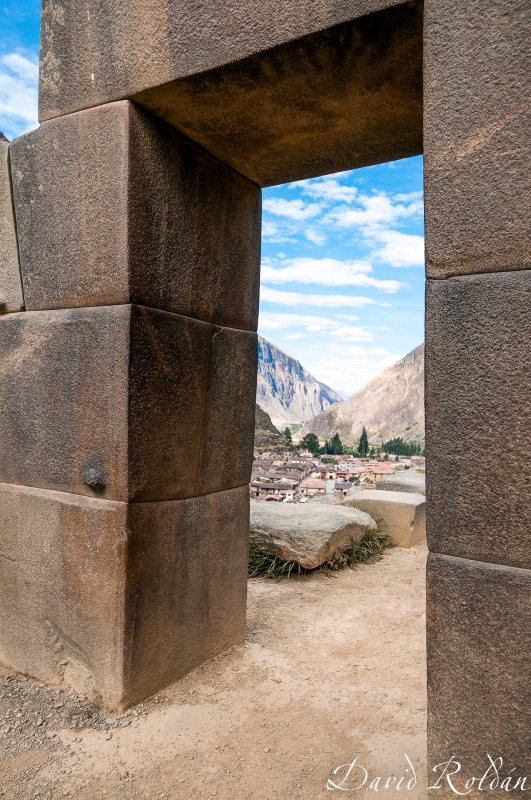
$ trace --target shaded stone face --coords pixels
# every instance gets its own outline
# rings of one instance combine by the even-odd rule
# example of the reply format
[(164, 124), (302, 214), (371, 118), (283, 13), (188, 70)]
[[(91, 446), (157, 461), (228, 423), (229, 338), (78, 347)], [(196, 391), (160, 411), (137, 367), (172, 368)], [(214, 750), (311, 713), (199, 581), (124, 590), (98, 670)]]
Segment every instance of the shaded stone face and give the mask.
[(138, 93), (133, 98), (261, 186), (267, 186), (415, 155), (422, 151), (422, 15), (420, 6), (401, 6), (348, 23), (221, 68)]
[(54, 120), (17, 140), (12, 146), (15, 206), (17, 211), (23, 282), (28, 310), (136, 303), (231, 327), (255, 330), (257, 324), (259, 279), (261, 200), (258, 187), (132, 103), (123, 101)]
[(527, 0), (502, 0), (493, 4), (464, 3), (459, 0), (440, 0), (426, 4), (424, 56), (425, 115), (424, 136), (425, 201), (427, 277), (439, 278), (460, 274), (525, 269), (531, 266), (529, 151), (529, 132), (531, 125), (531, 105), (529, 101), (529, 5)]
[[(531, 572), (525, 570), (496, 566), (468, 560), (431, 554), (428, 563), (427, 643), (428, 647), (428, 720), (429, 742), (428, 761), (431, 767), (447, 761), (453, 756), (462, 764), (461, 774), (454, 777), (458, 789), (462, 792), (465, 780), (474, 776), (481, 777), (489, 765), (487, 755), (503, 758), (503, 778), (515, 766), (515, 776), (529, 776), (529, 755), (531, 751), (531, 716), (529, 702), (529, 654), (531, 650)], [(447, 783), (442, 781), (445, 790), (434, 789), (429, 797), (456, 797)], [(497, 797), (507, 796), (507, 792), (500, 789), (484, 793)], [(434, 783), (438, 774), (431, 772), (430, 777)]]
[(138, 306), (111, 306), (99, 308), (11, 314), (0, 324), (0, 439), (0, 481), (123, 501), (174, 499), (248, 483), (252, 458), (253, 406), (257, 351), (256, 334), (220, 329), (195, 320)]
[(199, 470), (195, 494), (201, 494), (248, 483), (251, 475), (253, 457), (258, 347), (257, 334), (225, 328), (213, 328), (207, 393), (205, 400), (205, 410)]
[(55, 684), (63, 681), (109, 707), (123, 709), (176, 680), (199, 664), (244, 639), (248, 537), (248, 488), (244, 487), (201, 497), (169, 502), (125, 504), (36, 489), (0, 484), (0, 540), (3, 546), (0, 561), (0, 660), (18, 671)]
[(131, 705), (183, 676), (196, 666), (232, 646), (244, 642), (249, 538), (249, 491), (246, 485), (238, 488), (179, 501), (130, 504), (129, 509), (130, 544), (126, 583), (126, 622), (128, 633), (124, 679), (126, 705)]
[(7, 142), (0, 140), (0, 314), (22, 310), (24, 306), (24, 301), (20, 274), (16, 233), (11, 186), (11, 178), (9, 164), (9, 146)]
[(272, 0), (241, 4), (197, 3), (193, 13), (184, 13), (181, 2), (149, 2), (79, 8), (68, 3), (59, 21), (54, 2), (45, 2), (43, 9), (40, 104), (41, 120), (126, 97), (143, 105), (259, 185), (270, 185), (418, 154), (422, 149), (422, 3), (381, 0), (314, 2), (299, 0), (288, 4)]
[(428, 542), (430, 549), (440, 553), (531, 569), (529, 541), (529, 510), (531, 499), (529, 480), (529, 455), (523, 443), (531, 440), (531, 406), (529, 400), (531, 373), (529, 346), (531, 339), (531, 273), (526, 271), (458, 277), (442, 281), (428, 281), (426, 315), (426, 415)]

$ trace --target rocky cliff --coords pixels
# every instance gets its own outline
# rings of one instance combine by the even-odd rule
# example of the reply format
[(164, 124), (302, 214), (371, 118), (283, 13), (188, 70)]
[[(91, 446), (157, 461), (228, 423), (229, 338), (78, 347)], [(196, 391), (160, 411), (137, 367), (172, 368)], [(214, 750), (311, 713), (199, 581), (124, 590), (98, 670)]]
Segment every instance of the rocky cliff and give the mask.
[(260, 448), (266, 448), (274, 450), (286, 450), (291, 448), (290, 444), (273, 424), (269, 415), (256, 404), (255, 413), (255, 433), (254, 446)]
[(421, 344), (393, 366), (385, 370), (373, 379), (363, 388), (345, 401), (334, 405), (305, 424), (296, 438), (300, 438), (307, 433), (313, 432), (322, 439), (330, 437), (337, 431), (345, 444), (356, 445), (365, 425), (370, 442), (377, 443), (399, 436), (408, 441), (423, 442), (424, 434), (424, 344)]
[(258, 376), (256, 403), (270, 415), (272, 422), (281, 430), (287, 425), (304, 423), (343, 399), (337, 393), (314, 377), (296, 360), (272, 344), (262, 337), (258, 337), (259, 341)]

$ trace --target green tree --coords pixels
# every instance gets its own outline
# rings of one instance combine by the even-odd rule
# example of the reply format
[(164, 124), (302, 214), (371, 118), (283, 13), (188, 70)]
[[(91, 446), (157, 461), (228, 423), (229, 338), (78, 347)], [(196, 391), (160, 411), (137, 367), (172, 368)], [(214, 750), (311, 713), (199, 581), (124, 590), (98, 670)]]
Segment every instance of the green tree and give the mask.
[(420, 443), (404, 441), (400, 436), (383, 443), (382, 446), (383, 451), (395, 455), (400, 455), (408, 457), (414, 455), (422, 455), (426, 452)]
[(319, 440), (315, 433), (307, 433), (303, 438), (301, 442), (301, 447), (309, 451), (315, 455), (320, 448)]
[(330, 441), (329, 445), (331, 453), (337, 455), (343, 454), (343, 444), (337, 431)]
[(364, 426), (362, 432), (359, 442), (358, 447), (358, 451), (361, 457), (366, 457), (369, 451), (369, 445), (367, 433)]
[(292, 440), (292, 436), (291, 431), (289, 427), (286, 427), (283, 432), (283, 435), (291, 444)]

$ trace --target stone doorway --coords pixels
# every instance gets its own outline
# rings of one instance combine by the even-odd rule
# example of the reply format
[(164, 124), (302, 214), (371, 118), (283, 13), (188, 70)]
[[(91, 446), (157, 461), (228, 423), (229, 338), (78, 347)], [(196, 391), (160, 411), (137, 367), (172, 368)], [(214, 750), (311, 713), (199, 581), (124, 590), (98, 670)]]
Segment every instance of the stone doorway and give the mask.
[[(529, 433), (529, 251), (526, 245), (527, 169), (525, 3), (422, 3), (379, 0), (324, 4), (200, 4), (191, 15), (176, 4), (149, 3), (88, 8), (44, 0), (39, 129), (8, 146), (25, 311), (6, 297), (0, 322), (2, 528), (0, 658), (14, 669), (48, 680), (64, 677), (80, 688), (87, 686), (115, 707), (132, 704), (241, 638), (244, 624), (249, 407), (254, 371), (261, 186), (424, 152), (428, 284), (426, 313), (429, 565), (428, 570), (428, 638), (430, 763), (457, 751), (473, 775), (481, 774), (485, 752), (499, 753), (522, 773), (530, 750), (528, 708), (529, 621), (528, 464), (522, 442)], [(510, 454), (509, 463), (482, 457), (494, 441)], [(204, 581), (196, 575), (198, 558), (211, 565)], [(230, 480), (219, 481), (219, 458), (229, 465)], [(228, 552), (237, 567), (229, 577), (223, 565)]]

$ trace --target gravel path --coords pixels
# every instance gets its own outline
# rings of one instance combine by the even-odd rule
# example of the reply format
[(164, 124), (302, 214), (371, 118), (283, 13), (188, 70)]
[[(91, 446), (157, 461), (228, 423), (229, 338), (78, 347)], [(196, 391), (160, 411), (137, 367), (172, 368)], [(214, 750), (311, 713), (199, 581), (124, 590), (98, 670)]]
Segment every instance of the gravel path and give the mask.
[[(358, 759), (372, 776), (406, 775), (405, 752), (417, 771), (417, 786), (406, 793), (408, 800), (424, 800), (426, 748), (424, 574), (426, 551), (425, 547), (388, 551), (381, 562), (326, 576), (322, 574), (276, 583), (260, 579), (249, 581), (248, 641), (191, 673), (186, 679), (128, 713), (117, 717), (95, 709), (68, 689), (43, 687), (0, 671), (0, 798), (71, 798), (77, 800), (173, 799), (262, 800), (294, 798), (323, 800), (341, 794), (325, 790), (335, 768)], [(354, 794), (367, 799), (377, 794), (364, 789)]]

